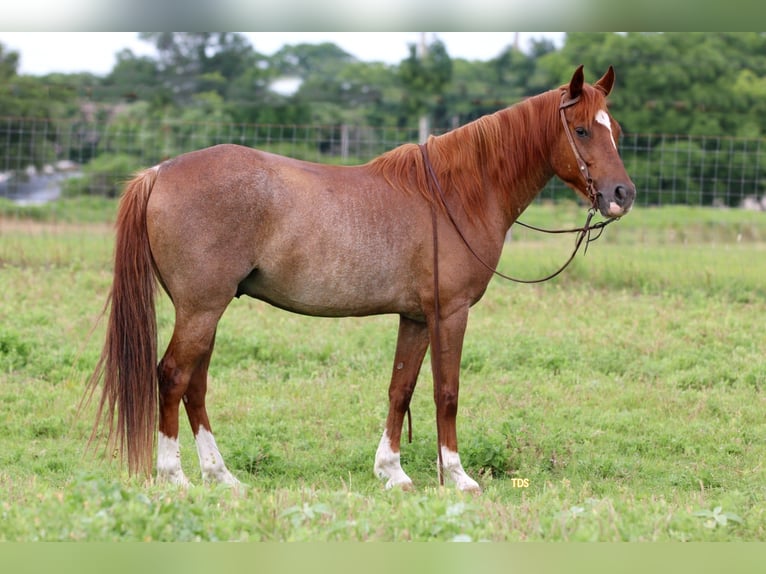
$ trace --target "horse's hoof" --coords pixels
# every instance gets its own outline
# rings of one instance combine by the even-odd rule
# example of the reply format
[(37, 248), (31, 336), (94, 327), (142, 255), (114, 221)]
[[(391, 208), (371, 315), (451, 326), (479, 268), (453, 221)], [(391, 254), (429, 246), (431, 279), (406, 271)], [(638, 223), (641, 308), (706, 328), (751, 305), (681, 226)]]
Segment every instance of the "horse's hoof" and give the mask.
[(386, 490), (392, 490), (396, 488), (405, 492), (411, 492), (415, 490), (415, 486), (411, 480), (403, 480), (398, 482), (394, 482), (394, 481), (390, 479), (386, 484)]
[(480, 496), (483, 492), (482, 488), (477, 484), (471, 486), (463, 488), (459, 488), (460, 491), (466, 493), (476, 496)]

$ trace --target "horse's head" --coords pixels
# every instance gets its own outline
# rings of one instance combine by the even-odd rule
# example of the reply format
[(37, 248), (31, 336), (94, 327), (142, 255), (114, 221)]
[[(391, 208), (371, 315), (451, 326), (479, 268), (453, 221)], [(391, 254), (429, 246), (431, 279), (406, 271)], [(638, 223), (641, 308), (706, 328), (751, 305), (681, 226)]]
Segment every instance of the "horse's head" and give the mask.
[(583, 67), (579, 66), (568, 84), (561, 87), (561, 98), (559, 106), (560, 133), (551, 158), (551, 164), (557, 176), (587, 200), (607, 218), (619, 217), (627, 213), (632, 206), (636, 194), (635, 186), (627, 174), (618, 152), (617, 145), (621, 131), (619, 125), (611, 116), (607, 109), (606, 98), (613, 86), (615, 75), (612, 67), (593, 85), (584, 84)]

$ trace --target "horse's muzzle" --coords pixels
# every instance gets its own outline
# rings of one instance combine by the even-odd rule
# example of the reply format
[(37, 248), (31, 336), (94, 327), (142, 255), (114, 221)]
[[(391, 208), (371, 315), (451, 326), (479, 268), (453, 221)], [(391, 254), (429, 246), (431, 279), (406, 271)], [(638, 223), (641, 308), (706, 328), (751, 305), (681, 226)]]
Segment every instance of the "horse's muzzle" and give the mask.
[(609, 187), (605, 190), (599, 189), (596, 195), (597, 201), (597, 206), (601, 214), (607, 218), (613, 218), (620, 217), (628, 213), (632, 207), (636, 193), (635, 186), (631, 183), (620, 183)]

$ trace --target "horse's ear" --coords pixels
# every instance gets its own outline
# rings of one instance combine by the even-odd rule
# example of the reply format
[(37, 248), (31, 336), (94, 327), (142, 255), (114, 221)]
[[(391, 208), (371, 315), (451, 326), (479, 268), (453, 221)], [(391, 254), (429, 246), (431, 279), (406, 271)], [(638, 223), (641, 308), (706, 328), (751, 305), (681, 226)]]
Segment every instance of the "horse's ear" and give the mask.
[(602, 92), (605, 96), (610, 94), (614, 84), (615, 76), (613, 67), (610, 65), (604, 76), (593, 85)]
[(584, 82), (583, 65), (580, 65), (575, 71), (569, 84), (568, 89), (569, 95), (569, 99), (574, 99), (580, 96)]

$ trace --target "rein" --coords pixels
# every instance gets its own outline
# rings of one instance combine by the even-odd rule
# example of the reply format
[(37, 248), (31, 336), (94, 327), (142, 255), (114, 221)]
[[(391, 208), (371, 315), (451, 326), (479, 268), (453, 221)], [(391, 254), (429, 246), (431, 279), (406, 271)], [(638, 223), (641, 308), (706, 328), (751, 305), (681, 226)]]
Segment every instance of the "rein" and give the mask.
[[(544, 277), (536, 279), (521, 279), (504, 274), (484, 261), (473, 248), (458, 225), (448, 206), (445, 196), (429, 158), (426, 144), (419, 144), (427, 172), (434, 185), (430, 187), (435, 200), (435, 189), (453, 227), (469, 251), (479, 263), (496, 275), (504, 279), (519, 283), (530, 284), (541, 283), (554, 278), (564, 271), (573, 260), (584, 241), (586, 254), (589, 244), (600, 237), (605, 227), (618, 219), (616, 218), (597, 222), (591, 225), (591, 221), (597, 210), (597, 194), (586, 163), (583, 159), (578, 150), (566, 120), (564, 110), (578, 102), (580, 97), (565, 100), (566, 94), (564, 91), (559, 109), (561, 121), (567, 138), (586, 184), (586, 191), (591, 203), (584, 225), (577, 228), (554, 230), (550, 230), (526, 224), (520, 221), (514, 222), (528, 229), (550, 234), (577, 233), (574, 249), (569, 257), (559, 269)], [(434, 228), (434, 246), (435, 276), (436, 274), (436, 253), (438, 246), (438, 239)], [(435, 201), (432, 205), (432, 215), (433, 225), (436, 225)], [(597, 235), (591, 236), (594, 230), (598, 231)], [(439, 291), (435, 281), (435, 290)]]
[[(459, 236), (469, 251), (479, 263), (494, 274), (504, 279), (519, 283), (530, 284), (541, 283), (554, 278), (564, 271), (573, 260), (583, 243), (586, 244), (585, 252), (587, 252), (587, 246), (600, 237), (605, 227), (615, 221), (616, 218), (591, 224), (592, 219), (596, 212), (595, 205), (590, 208), (583, 226), (575, 228), (551, 230), (534, 226), (518, 221), (514, 222), (531, 230), (552, 234), (577, 233), (574, 249), (568, 258), (561, 267), (549, 275), (536, 279), (521, 279), (503, 273), (487, 263), (473, 248), (458, 225), (446, 202), (444, 194), (429, 159), (425, 144), (419, 144), (420, 148), (431, 180), (436, 190), (449, 219)], [(436, 266), (437, 260), (438, 239), (435, 228), (433, 232), (434, 242), (434, 254), (435, 269), (434, 274), (438, 275)], [(432, 203), (432, 225), (436, 226), (436, 206)], [(591, 236), (594, 230), (598, 231), (597, 235)]]

